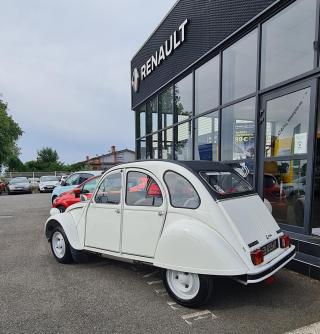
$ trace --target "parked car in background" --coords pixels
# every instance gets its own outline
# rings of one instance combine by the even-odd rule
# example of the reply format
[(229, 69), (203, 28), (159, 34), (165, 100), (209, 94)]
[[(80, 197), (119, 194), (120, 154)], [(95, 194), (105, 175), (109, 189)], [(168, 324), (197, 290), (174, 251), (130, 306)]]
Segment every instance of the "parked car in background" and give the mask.
[(93, 176), (97, 176), (101, 175), (104, 171), (80, 171), (72, 174), (68, 176), (68, 177), (65, 181), (61, 181), (60, 186), (55, 187), (53, 190), (51, 198), (51, 203), (53, 203), (56, 198), (61, 194), (65, 192), (69, 191), (73, 189), (85, 181)]
[(162, 268), (164, 284), (169, 294), (179, 303), (188, 307), (196, 307), (208, 302), (215, 287), (213, 281), (216, 276), (228, 276), (244, 284), (258, 283), (270, 277), (289, 262), (295, 255), (295, 247), (291, 245), (289, 237), (283, 233), (259, 196), (245, 180), (229, 166), (216, 162), (194, 161), (163, 161), (143, 161), (124, 164), (111, 168), (101, 178), (91, 200), (72, 205), (63, 214), (54, 208), (50, 210), (51, 217), (46, 221), (45, 234), (50, 244), (53, 255), (59, 263), (67, 263), (84, 255), (86, 251), (97, 253), (127, 261), (136, 261)]
[(69, 175), (64, 175), (60, 177), (60, 184), (65, 181), (67, 180), (65, 179), (67, 179)]
[(0, 194), (4, 193), (6, 190), (7, 185), (5, 181), (0, 180)]
[(36, 178), (28, 178), (28, 180), (30, 183), (32, 188), (38, 188), (40, 179), (35, 177)]
[(95, 176), (88, 179), (81, 184), (75, 188), (58, 196), (52, 203), (52, 207), (55, 208), (59, 209), (60, 212), (64, 212), (68, 207), (76, 203), (79, 203), (81, 195), (85, 195), (87, 199), (91, 199), (93, 191), (94, 191), (98, 182), (100, 178), (100, 176)]
[(55, 187), (60, 185), (59, 178), (60, 177), (54, 176), (41, 176), (40, 179), (39, 185), (38, 187), (40, 192), (52, 192)]
[(8, 194), (19, 193), (30, 193), (32, 192), (31, 185), (27, 178), (25, 177), (17, 177), (10, 180), (7, 186), (7, 190)]

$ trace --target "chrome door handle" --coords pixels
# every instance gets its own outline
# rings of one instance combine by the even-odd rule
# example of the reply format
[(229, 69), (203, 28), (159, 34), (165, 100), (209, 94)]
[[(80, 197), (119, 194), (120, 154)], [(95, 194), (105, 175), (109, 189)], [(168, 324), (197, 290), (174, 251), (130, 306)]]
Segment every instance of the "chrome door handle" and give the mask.
[(119, 214), (120, 214), (120, 209), (116, 209), (115, 212)]
[(164, 214), (164, 212), (158, 212), (159, 217), (160, 216), (163, 216)]

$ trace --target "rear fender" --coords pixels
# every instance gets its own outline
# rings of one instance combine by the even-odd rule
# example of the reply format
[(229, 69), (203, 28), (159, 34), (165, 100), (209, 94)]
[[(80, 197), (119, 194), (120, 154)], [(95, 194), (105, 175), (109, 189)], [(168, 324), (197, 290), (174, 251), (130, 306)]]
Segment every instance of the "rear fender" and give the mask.
[(52, 216), (46, 221), (45, 228), (45, 234), (48, 240), (51, 240), (52, 234), (53, 231), (55, 227), (60, 226), (62, 227), (72, 248), (79, 250), (83, 250), (84, 246), (83, 240), (80, 239), (79, 236), (75, 221), (72, 216), (67, 212), (59, 214)]
[(159, 241), (155, 254), (154, 265), (163, 268), (201, 274), (231, 276), (244, 274), (249, 270), (242, 258), (228, 242), (212, 228), (200, 221), (191, 218), (181, 217), (181, 219), (167, 222)]

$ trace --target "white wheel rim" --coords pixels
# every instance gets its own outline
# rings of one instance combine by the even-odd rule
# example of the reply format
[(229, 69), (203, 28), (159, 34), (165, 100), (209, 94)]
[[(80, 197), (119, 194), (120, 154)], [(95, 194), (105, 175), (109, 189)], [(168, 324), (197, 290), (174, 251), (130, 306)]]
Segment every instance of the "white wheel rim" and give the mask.
[(200, 287), (200, 282), (198, 274), (195, 274), (171, 270), (167, 270), (166, 274), (167, 282), (171, 291), (179, 298), (185, 300), (190, 300), (194, 298), (198, 294)]
[(57, 258), (63, 258), (65, 254), (66, 248), (66, 246), (64, 238), (61, 232), (57, 231), (53, 233), (52, 240), (52, 247), (53, 251)]

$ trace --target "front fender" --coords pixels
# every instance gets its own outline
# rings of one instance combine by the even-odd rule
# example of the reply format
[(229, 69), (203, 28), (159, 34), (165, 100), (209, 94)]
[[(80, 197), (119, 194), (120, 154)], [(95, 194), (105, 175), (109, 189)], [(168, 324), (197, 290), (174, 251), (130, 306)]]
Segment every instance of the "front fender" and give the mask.
[(45, 226), (45, 234), (47, 239), (50, 240), (52, 236), (53, 229), (58, 225), (60, 225), (63, 229), (67, 237), (70, 244), (74, 249), (81, 250), (85, 247), (84, 246), (83, 240), (80, 239), (79, 236), (75, 221), (73, 217), (70, 213), (66, 212), (58, 214), (57, 214), (47, 219)]
[(177, 220), (166, 222), (164, 229), (157, 246), (155, 257), (154, 265), (163, 268), (194, 273), (198, 274), (231, 276), (245, 274), (248, 270), (248, 268), (240, 256), (229, 243), (212, 228), (198, 220), (185, 217)]

